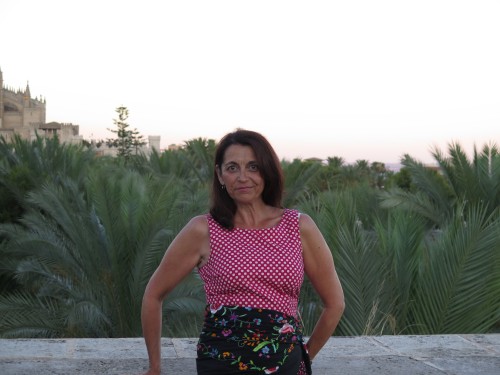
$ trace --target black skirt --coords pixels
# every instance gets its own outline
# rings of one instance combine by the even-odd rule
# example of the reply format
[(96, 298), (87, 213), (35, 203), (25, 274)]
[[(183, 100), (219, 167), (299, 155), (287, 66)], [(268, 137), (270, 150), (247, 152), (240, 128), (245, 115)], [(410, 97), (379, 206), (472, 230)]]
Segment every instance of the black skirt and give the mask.
[(309, 358), (304, 349), (301, 324), (292, 316), (273, 310), (232, 306), (222, 306), (216, 309), (211, 309), (208, 305), (205, 311), (205, 318), (203, 327), (197, 347), (197, 375), (261, 374), (292, 375), (311, 374), (311, 368)]

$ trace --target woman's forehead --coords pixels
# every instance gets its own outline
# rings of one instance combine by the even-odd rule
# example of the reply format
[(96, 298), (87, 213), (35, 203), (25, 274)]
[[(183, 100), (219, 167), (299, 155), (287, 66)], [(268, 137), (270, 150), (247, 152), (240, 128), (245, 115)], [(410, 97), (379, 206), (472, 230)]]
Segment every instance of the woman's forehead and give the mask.
[(252, 161), (256, 161), (256, 156), (254, 151), (251, 146), (235, 144), (228, 147), (225, 152), (223, 162), (225, 163), (232, 162), (247, 161), (245, 162)]

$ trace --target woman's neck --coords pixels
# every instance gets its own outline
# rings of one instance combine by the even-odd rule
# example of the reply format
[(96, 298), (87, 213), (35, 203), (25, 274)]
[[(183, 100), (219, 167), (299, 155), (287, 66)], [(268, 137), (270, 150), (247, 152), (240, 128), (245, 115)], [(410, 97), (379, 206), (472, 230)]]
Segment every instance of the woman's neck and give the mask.
[(283, 213), (283, 209), (262, 204), (258, 207), (253, 206), (239, 206), (234, 217), (234, 226), (238, 228), (248, 229), (253, 228), (266, 228), (276, 226), (280, 221)]

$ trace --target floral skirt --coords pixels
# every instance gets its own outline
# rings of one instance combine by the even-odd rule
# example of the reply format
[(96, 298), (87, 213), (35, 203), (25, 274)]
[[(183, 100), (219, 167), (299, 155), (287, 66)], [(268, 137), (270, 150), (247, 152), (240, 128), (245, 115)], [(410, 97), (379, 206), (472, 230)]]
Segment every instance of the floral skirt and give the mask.
[(302, 331), (300, 323), (293, 317), (273, 310), (232, 306), (222, 306), (215, 308), (207, 306), (205, 313), (205, 318), (203, 327), (197, 347), (197, 375), (255, 374), (304, 375), (311, 374), (310, 360), (303, 346)]

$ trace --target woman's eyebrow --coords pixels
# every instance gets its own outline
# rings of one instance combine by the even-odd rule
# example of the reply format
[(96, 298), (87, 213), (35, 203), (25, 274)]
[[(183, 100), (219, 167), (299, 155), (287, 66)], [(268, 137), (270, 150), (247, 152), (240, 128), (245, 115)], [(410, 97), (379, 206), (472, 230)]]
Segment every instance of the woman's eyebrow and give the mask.
[[(229, 161), (227, 162), (226, 162), (222, 164), (223, 166), (232, 165), (238, 165), (240, 164), (234, 161)], [(252, 161), (247, 162), (246, 165), (257, 164), (259, 163), (255, 160), (250, 160)]]

